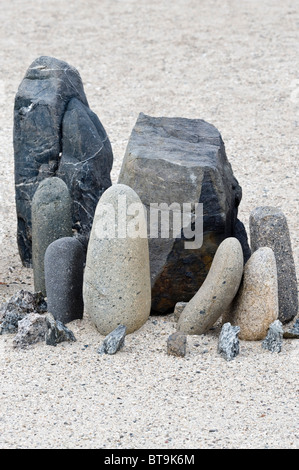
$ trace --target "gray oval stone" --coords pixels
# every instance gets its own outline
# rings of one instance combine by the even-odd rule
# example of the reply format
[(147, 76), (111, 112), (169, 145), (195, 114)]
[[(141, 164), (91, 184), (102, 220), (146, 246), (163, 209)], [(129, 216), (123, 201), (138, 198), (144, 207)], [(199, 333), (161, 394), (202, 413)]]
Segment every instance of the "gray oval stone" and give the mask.
[(67, 186), (62, 180), (56, 177), (44, 179), (39, 185), (34, 195), (32, 202), (32, 255), (35, 292), (40, 291), (46, 296), (44, 268), (44, 258), (47, 247), (54, 241), (62, 237), (71, 236), (72, 231), (71, 201)]
[(47, 298), (48, 312), (51, 312), (54, 318), (65, 324), (74, 320), (82, 318), (84, 309), (83, 300), (83, 274), (85, 259), (85, 251), (82, 245), (76, 238), (70, 237), (63, 237), (51, 243), (46, 250), (44, 263), (45, 271), (45, 279)]
[(210, 270), (203, 284), (193, 298), (191, 299), (182, 312), (178, 321), (177, 330), (192, 335), (197, 335), (205, 333), (218, 319), (231, 303), (237, 292), (242, 278), (244, 261), (242, 248), (240, 243), (235, 237), (229, 237), (222, 242), (219, 246), (214, 257)]
[(231, 308), (227, 311), (223, 317), (223, 322), (229, 322), (233, 325), (238, 325), (240, 328), (239, 339), (249, 341), (260, 340), (264, 339), (271, 323), (277, 319), (278, 315), (278, 302), (277, 273), (275, 257), (271, 248), (267, 247), (262, 247), (253, 253), (250, 259), (245, 265), (243, 278), (238, 292), (232, 303)]
[(98, 203), (94, 219), (87, 251), (86, 265), (84, 275), (83, 294), (85, 310), (100, 333), (106, 336), (119, 325), (126, 326), (128, 334), (140, 328), (149, 318), (151, 303), (151, 292), (147, 227), (146, 220), (142, 204), (139, 197), (129, 186), (117, 184), (112, 186), (104, 192)]

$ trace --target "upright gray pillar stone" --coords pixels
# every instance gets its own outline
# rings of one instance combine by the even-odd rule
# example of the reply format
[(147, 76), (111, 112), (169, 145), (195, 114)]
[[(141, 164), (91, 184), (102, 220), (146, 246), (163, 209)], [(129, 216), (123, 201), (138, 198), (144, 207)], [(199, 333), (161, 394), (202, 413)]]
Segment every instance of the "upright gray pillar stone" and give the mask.
[(38, 187), (34, 195), (32, 202), (32, 257), (33, 263), (34, 285), (35, 292), (40, 291), (46, 296), (44, 266), (44, 258), (47, 247), (54, 241), (60, 238), (73, 236), (72, 235), (71, 200), (67, 186), (61, 179), (54, 177), (43, 180)]
[(282, 323), (286, 323), (290, 321), (297, 315), (298, 309), (298, 292), (296, 272), (288, 226), (286, 218), (282, 211), (279, 208), (267, 206), (255, 208), (250, 215), (250, 234), (251, 248), (253, 252), (262, 247), (270, 247), (273, 251), (275, 256), (277, 268), (278, 292), (279, 311), (278, 318)]
[(76, 319), (81, 319), (83, 316), (83, 274), (85, 259), (85, 251), (81, 243), (75, 237), (63, 237), (51, 243), (46, 250), (44, 263), (45, 269), (45, 278), (48, 310), (55, 318), (65, 324)]

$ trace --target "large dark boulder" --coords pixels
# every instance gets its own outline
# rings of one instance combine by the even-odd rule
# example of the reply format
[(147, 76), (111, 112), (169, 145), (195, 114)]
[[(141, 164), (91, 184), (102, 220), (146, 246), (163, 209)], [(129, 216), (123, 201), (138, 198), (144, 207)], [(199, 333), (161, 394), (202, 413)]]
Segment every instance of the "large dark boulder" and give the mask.
[[(245, 228), (237, 218), (238, 208), (242, 195), (242, 190), (233, 174), (232, 168), (227, 158), (223, 141), (219, 132), (213, 125), (199, 119), (152, 117), (140, 113), (129, 140), (118, 182), (128, 185), (136, 191), (149, 214), (153, 203), (159, 204), (165, 203), (169, 206), (177, 202), (182, 208), (184, 203), (203, 203), (203, 245), (199, 248), (186, 249), (185, 241), (190, 236), (183, 231), (172, 238), (162, 238), (160, 231), (157, 238), (151, 238), (149, 224), (149, 240), (152, 292), (152, 312), (165, 313), (172, 310), (177, 302), (188, 301), (193, 297), (205, 279), (209, 270), (215, 253), (219, 245), (225, 238), (233, 236), (239, 239), (243, 249), (245, 263), (250, 255)], [(194, 229), (197, 219), (193, 223)]]
[[(73, 203), (73, 227), (80, 234), (87, 238), (91, 226), (93, 213), (100, 195), (111, 185), (110, 174), (113, 158), (110, 142), (104, 129), (96, 115), (90, 110), (79, 73), (76, 69), (65, 62), (52, 57), (42, 56), (35, 60), (28, 69), (20, 85), (15, 98), (14, 113), (14, 140), (16, 206), (18, 223), (17, 234), (18, 246), (22, 263), (29, 268), (32, 264), (31, 227), (31, 202), (38, 185), (44, 178), (58, 176), (65, 181), (68, 186)], [(78, 111), (80, 124), (75, 129), (70, 115), (75, 107)], [(70, 153), (70, 140), (76, 151), (76, 156)], [(71, 139), (70, 134), (72, 128), (76, 133)], [(63, 132), (63, 121), (66, 128)], [(63, 166), (60, 171), (61, 162)]]

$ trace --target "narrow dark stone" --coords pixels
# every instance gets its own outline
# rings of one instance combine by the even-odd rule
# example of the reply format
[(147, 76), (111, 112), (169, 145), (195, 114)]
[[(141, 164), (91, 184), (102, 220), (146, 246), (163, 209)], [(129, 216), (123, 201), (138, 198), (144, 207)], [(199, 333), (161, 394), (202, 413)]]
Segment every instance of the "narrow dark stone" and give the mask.
[(64, 237), (55, 241), (49, 245), (46, 251), (44, 264), (45, 268), (45, 281), (47, 297), (48, 311), (58, 320), (65, 324), (74, 320), (82, 318), (84, 309), (83, 300), (83, 274), (85, 259), (85, 251), (81, 243), (76, 239), (72, 237)]

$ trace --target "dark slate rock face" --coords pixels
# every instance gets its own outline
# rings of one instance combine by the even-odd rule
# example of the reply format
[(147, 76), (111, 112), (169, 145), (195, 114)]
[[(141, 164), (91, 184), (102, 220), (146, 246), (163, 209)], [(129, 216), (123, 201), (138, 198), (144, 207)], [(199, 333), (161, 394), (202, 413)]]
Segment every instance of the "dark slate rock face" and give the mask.
[(141, 113), (132, 131), (124, 159), (118, 182), (128, 185), (134, 189), (149, 212), (151, 203), (165, 203), (169, 206), (175, 202), (181, 205), (185, 203), (203, 203), (203, 244), (201, 248), (185, 249), (186, 236), (183, 230), (173, 238), (155, 238), (149, 238), (152, 291), (152, 313), (164, 313), (172, 311), (177, 302), (190, 300), (199, 289), (206, 277), (219, 244), (227, 237), (236, 236), (242, 245), (245, 260), (248, 259), (250, 251), (244, 226), (238, 221), (237, 214), (242, 195), (242, 190), (233, 174), (231, 166), (227, 158), (223, 141), (219, 132), (214, 126), (202, 120), (181, 118), (151, 117)]
[[(31, 267), (32, 263), (31, 230), (31, 201), (40, 181), (48, 177), (56, 176), (64, 153), (63, 145), (62, 124), (65, 113), (71, 100), (74, 99), (80, 102), (90, 115), (88, 102), (85, 95), (81, 78), (77, 70), (65, 62), (51, 57), (43, 56), (35, 60), (28, 69), (20, 85), (15, 98), (14, 115), (14, 146), (16, 205), (18, 222), (17, 237), (20, 256), (24, 266)], [(79, 190), (89, 193), (91, 198), (97, 199), (100, 193), (111, 184), (107, 175), (111, 169), (113, 157), (108, 138), (102, 128), (98, 133), (100, 141), (102, 136), (105, 142), (99, 142), (98, 150), (102, 148), (95, 157), (94, 145), (89, 148), (90, 133), (87, 129), (97, 127), (92, 119), (88, 119), (75, 136), (75, 141), (84, 142), (84, 157), (79, 153), (78, 160), (87, 160), (93, 156), (94, 160), (103, 159), (104, 174), (98, 171), (102, 164), (97, 163), (90, 168), (89, 164), (84, 166), (85, 182), (93, 174), (92, 184), (87, 184), (79, 178), (83, 178), (81, 166), (79, 174), (75, 176)], [(72, 197), (78, 197), (78, 204), (82, 204), (84, 212), (84, 205), (87, 199), (87, 195), (83, 198), (73, 194), (73, 187), (72, 176), (67, 176), (65, 169), (61, 177), (70, 185), (69, 189)], [(81, 234), (81, 221), (78, 217), (78, 211), (74, 211), (73, 223)], [(68, 138), (66, 135), (65, 144), (67, 149)], [(70, 153), (66, 150), (66, 160)], [(85, 209), (90, 212), (92, 208)], [(72, 169), (71, 175), (75, 174)]]
[(253, 210), (250, 216), (250, 234), (251, 248), (253, 252), (259, 248), (265, 246), (270, 247), (273, 251), (275, 256), (277, 268), (278, 289), (279, 311), (278, 319), (284, 324), (292, 320), (298, 314), (298, 293), (297, 278), (288, 225), (286, 218), (282, 211), (278, 207), (262, 206)]
[(82, 291), (83, 283), (83, 274), (85, 259), (85, 251), (81, 243), (76, 239), (72, 237), (64, 237), (55, 241), (49, 245), (46, 251), (44, 264), (48, 311), (53, 315), (55, 319), (60, 321), (64, 324), (83, 317), (83, 312), (84, 308)]
[(112, 156), (112, 151), (109, 139), (98, 117), (86, 106), (78, 99), (74, 98), (70, 100), (63, 118), (62, 127), (62, 154), (58, 170), (56, 174), (65, 181), (69, 189), (73, 203), (72, 210), (73, 224), (81, 235), (81, 239), (87, 246), (90, 229), (92, 225), (94, 213), (99, 199), (105, 189), (111, 186), (110, 173), (113, 161)]

